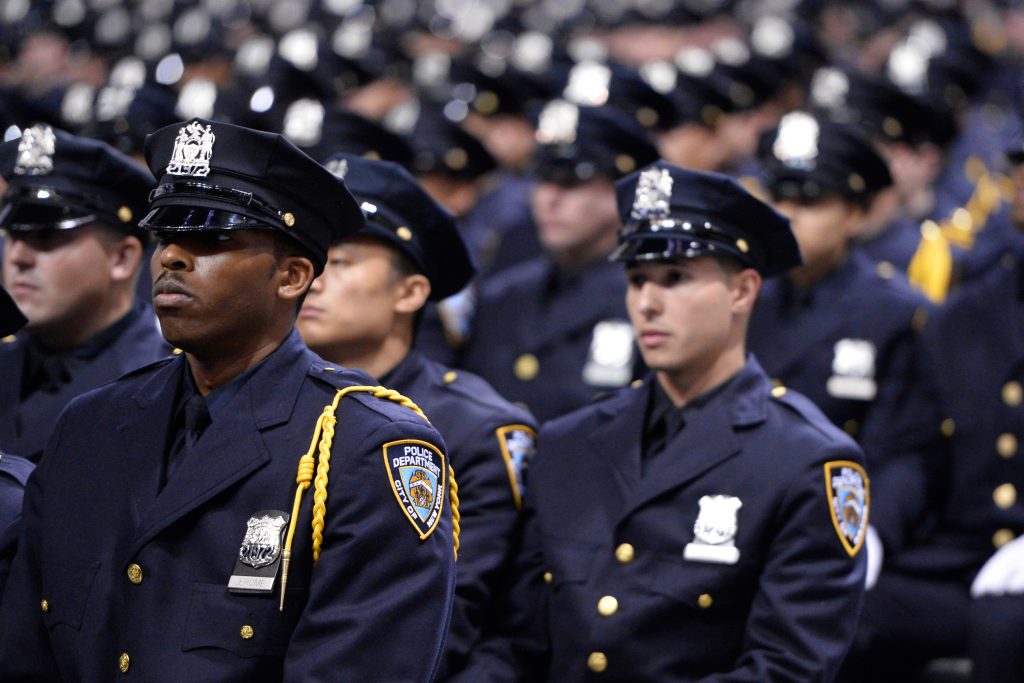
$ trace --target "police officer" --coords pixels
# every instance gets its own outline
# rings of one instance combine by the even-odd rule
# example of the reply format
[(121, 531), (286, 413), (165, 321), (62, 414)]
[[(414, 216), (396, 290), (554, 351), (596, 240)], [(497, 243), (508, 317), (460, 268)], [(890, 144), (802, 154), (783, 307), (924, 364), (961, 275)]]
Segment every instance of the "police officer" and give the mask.
[[(904, 493), (921, 488), (927, 455), (935, 445), (941, 420), (928, 393), (929, 372), (920, 361), (918, 334), (931, 305), (893, 270), (878, 268), (851, 245), (863, 225), (875, 194), (891, 182), (885, 163), (856, 128), (798, 111), (786, 115), (778, 127), (762, 138), (760, 158), (774, 207), (789, 217), (805, 263), (764, 286), (750, 323), (749, 345), (771, 378), (803, 393), (836, 425), (855, 437), (869, 461), (876, 501), (872, 527), (886, 550), (899, 548), (923, 521), (926, 506), (921, 498)], [(871, 534), (872, 570), (881, 551)]]
[(463, 367), (481, 375), (506, 399), (524, 403), (542, 422), (589, 402), (599, 392), (623, 386), (634, 378), (634, 342), (622, 301), (624, 288), (620, 273), (606, 258), (614, 248), (619, 221), (615, 205), (613, 181), (657, 158), (657, 152), (642, 128), (628, 117), (608, 107), (586, 107), (555, 99), (541, 111), (534, 160), (538, 182), (530, 200), (544, 254), (505, 271), (480, 285), (476, 314), (462, 360)]
[(851, 641), (862, 597), (865, 563), (862, 551), (868, 512), (868, 485), (859, 448), (801, 395), (773, 385), (744, 344), (747, 322), (763, 279), (799, 264), (799, 252), (786, 220), (725, 176), (692, 171), (659, 162), (618, 182), (617, 189), (624, 229), (614, 259), (626, 265), (627, 305), (642, 355), (654, 374), (637, 385), (543, 426), (531, 470), (525, 559), (543, 578), (550, 658), (545, 681), (831, 680)]
[[(17, 539), (21, 529), (20, 520), (24, 487), (34, 466), (27, 459), (0, 452), (0, 596), (2, 593), (17, 546)], [(27, 321), (6, 290), (0, 287), (0, 335), (8, 335), (20, 329)]]
[(0, 219), (4, 233), (3, 282), (30, 322), (20, 335), (4, 337), (0, 346), (0, 371), (6, 380), (0, 386), (0, 449), (37, 461), (62, 409), (74, 397), (171, 352), (160, 336), (151, 308), (135, 300), (135, 285), (141, 266), (145, 233), (136, 229), (154, 180), (147, 171), (107, 145), (40, 124), (27, 128), (19, 138), (0, 145), (0, 174), (8, 183)]
[(968, 654), (974, 662), (973, 681), (1019, 681), (1024, 650), (1024, 583), (1020, 567), (1024, 567), (1024, 507), (1018, 493), (1024, 486), (1024, 466), (1019, 447), (1024, 438), (1024, 416), (1020, 407), (1024, 397), (1024, 259), (1020, 231), (1024, 226), (1024, 152), (1019, 146), (1008, 153), (1016, 188), (1010, 210), (1019, 235), (1013, 249), (981, 279), (964, 287), (930, 319), (922, 335), (928, 359), (942, 371), (934, 373), (947, 443), (930, 460), (928, 484), (929, 524), (900, 553), (887, 554), (877, 586), (865, 602), (863, 642), (857, 661), (871, 680), (908, 680), (915, 668), (931, 657)]
[(362, 215), (341, 181), (280, 136), (196, 118), (158, 131), (147, 140), (147, 160), (160, 181), (142, 225), (156, 232), (154, 300), (164, 336), (186, 353), (143, 368), (73, 402), (66, 411), (25, 494), (23, 545), (14, 564), (0, 615), (0, 674), (7, 680), (102, 680), (123, 673), (145, 680), (431, 680), (439, 664), (454, 590), (454, 486), (440, 437), (406, 398), (378, 387), (368, 375), (328, 364), (307, 349), (292, 326), (302, 297), (325, 263), (328, 244), (363, 226)]
[(418, 403), (445, 439), (454, 469), (458, 472), (461, 526), (455, 606), (446, 651), (443, 679), (460, 673), (471, 681), (476, 644), (515, 540), (524, 469), (533, 452), (536, 424), (529, 412), (508, 403), (480, 378), (468, 372), (451, 370), (412, 349), (417, 322), (427, 302), (441, 299), (463, 288), (475, 270), (452, 216), (430, 198), (411, 175), (397, 165), (341, 153), (327, 163), (344, 175), (348, 188), (362, 205), (368, 226), (330, 247), (324, 273), (315, 280), (299, 314), (298, 328), (310, 348), (332, 362), (367, 371)]

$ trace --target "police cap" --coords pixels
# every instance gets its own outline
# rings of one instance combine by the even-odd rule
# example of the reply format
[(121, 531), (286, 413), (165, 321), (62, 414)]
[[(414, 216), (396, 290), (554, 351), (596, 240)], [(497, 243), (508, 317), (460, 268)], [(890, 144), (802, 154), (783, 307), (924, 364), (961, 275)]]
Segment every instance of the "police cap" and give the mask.
[(859, 129), (852, 124), (837, 123), (802, 111), (795, 111), (784, 116), (776, 128), (765, 133), (760, 140), (758, 157), (763, 169), (767, 187), (776, 199), (788, 198), (813, 201), (825, 196), (839, 196), (855, 202), (864, 203), (880, 190), (890, 185), (892, 180), (886, 163)]
[(147, 138), (145, 149), (146, 160), (159, 181), (151, 196), (150, 210), (140, 224), (145, 229), (179, 231), (242, 229), (272, 229), (295, 240), (308, 250), (318, 273), (322, 270), (329, 245), (361, 228), (365, 222), (359, 208), (341, 180), (300, 150), (283, 136), (196, 117), (190, 121), (164, 127)]
[(542, 180), (567, 185), (582, 183), (596, 177), (605, 177), (614, 181), (658, 159), (658, 152), (646, 131), (630, 116), (608, 106), (581, 106), (559, 99), (547, 103), (539, 114), (535, 137), (537, 142), (533, 159), (534, 174)]
[(98, 221), (130, 234), (138, 234), (137, 221), (145, 212), (147, 196), (153, 185), (153, 178), (144, 168), (105, 143), (73, 135), (45, 124), (36, 124), (24, 130), (21, 137), (0, 144), (0, 173), (8, 184), (0, 216), (0, 227), (13, 231), (49, 229), (70, 229)]
[(354, 235), (378, 238), (408, 257), (416, 268), (431, 281), (430, 300), (441, 300), (463, 289), (476, 272), (469, 253), (452, 215), (433, 200), (409, 172), (395, 163), (368, 159), (355, 155), (343, 153), (332, 157), (326, 164), (344, 178), (349, 189), (359, 202), (366, 218), (366, 226)]
[(757, 270), (766, 277), (781, 273), (801, 263), (800, 253), (788, 219), (749, 193), (733, 179), (721, 174), (694, 171), (659, 161), (615, 183), (619, 212), (623, 224), (617, 249), (611, 255), (612, 260), (627, 262), (686, 259), (704, 256), (727, 256)]

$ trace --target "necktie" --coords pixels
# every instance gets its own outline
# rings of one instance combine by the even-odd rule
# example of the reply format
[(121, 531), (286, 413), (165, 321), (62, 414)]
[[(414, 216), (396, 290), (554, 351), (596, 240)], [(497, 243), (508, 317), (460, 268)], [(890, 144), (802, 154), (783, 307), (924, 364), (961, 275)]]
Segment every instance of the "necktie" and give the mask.
[(181, 466), (206, 428), (211, 424), (211, 418), (204, 397), (199, 394), (195, 394), (186, 401), (182, 411), (183, 415), (177, 421), (178, 428), (172, 445), (168, 453), (165, 482), (171, 479), (174, 474)]

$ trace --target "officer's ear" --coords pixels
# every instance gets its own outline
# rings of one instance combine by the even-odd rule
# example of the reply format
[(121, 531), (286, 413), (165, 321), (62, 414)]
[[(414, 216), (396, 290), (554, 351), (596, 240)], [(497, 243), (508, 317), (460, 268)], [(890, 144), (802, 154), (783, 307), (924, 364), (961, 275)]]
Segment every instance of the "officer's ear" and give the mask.
[(121, 282), (132, 281), (138, 273), (143, 253), (143, 248), (141, 242), (137, 237), (128, 235), (118, 238), (110, 242), (108, 252), (110, 257), (111, 277), (115, 282)]
[(731, 275), (732, 312), (738, 315), (750, 315), (758, 296), (763, 279), (758, 271), (752, 268), (744, 268)]
[(305, 295), (315, 277), (315, 271), (312, 261), (304, 256), (296, 255), (289, 255), (279, 258), (278, 270), (282, 275), (278, 285), (277, 293), (280, 299), (287, 301), (296, 301)]
[(396, 313), (412, 314), (424, 307), (430, 295), (431, 287), (429, 279), (420, 273), (402, 276), (395, 285), (397, 295), (393, 306)]

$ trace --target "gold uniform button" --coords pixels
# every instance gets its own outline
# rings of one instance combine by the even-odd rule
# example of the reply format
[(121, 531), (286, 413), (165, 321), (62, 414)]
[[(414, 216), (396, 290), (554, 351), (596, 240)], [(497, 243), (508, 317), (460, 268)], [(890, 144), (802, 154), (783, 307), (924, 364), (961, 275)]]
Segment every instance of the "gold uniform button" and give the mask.
[(953, 436), (955, 432), (956, 426), (955, 421), (951, 418), (946, 418), (941, 422), (940, 426), (940, 430), (943, 436), (948, 438)]
[(118, 210), (117, 215), (120, 220), (124, 223), (131, 221), (133, 214), (132, 210), (126, 206), (121, 206)]
[(609, 617), (613, 615), (617, 612), (619, 606), (618, 601), (614, 596), (609, 596), (605, 595), (599, 600), (597, 608), (600, 615), (605, 617)]
[(1019, 406), (1024, 398), (1024, 394), (1020, 383), (1016, 381), (1010, 381), (1005, 384), (1002, 391), (1002, 397), (1006, 405), (1013, 407)]
[(551, 584), (553, 581), (553, 576), (552, 572), (548, 571), (546, 571), (543, 575), (543, 579), (546, 584)]
[(1003, 433), (997, 438), (996, 447), (997, 452), (1002, 458), (1007, 459), (1014, 457), (1018, 451), (1018, 441), (1015, 435), (1011, 433)]
[(588, 656), (587, 663), (588, 669), (593, 672), (598, 673), (604, 672), (607, 668), (608, 662), (606, 655), (601, 652), (593, 652)]
[(713, 599), (708, 593), (702, 593), (698, 598), (698, 604), (702, 609), (706, 609), (711, 607), (713, 603)]
[(44, 599), (43, 599), (40, 604), (42, 612), (46, 613), (47, 612), (49, 611), (49, 605), (48, 600)]
[(0, 338), (0, 342), (6, 344), (10, 344), (15, 342), (17, 338), (13, 335), (8, 335)]
[(396, 233), (399, 238), (404, 241), (409, 241), (412, 239), (413, 235), (412, 231), (408, 227), (404, 226), (397, 227)]
[(739, 250), (741, 252), (745, 254), (749, 252), (749, 246), (748, 242), (744, 239), (740, 238), (741, 239), (736, 240), (736, 246)]
[(247, 640), (253, 638), (254, 632), (252, 626), (248, 625), (243, 625), (240, 630), (241, 638)]
[(622, 564), (626, 564), (632, 561), (635, 555), (635, 549), (630, 543), (622, 543), (615, 549), (615, 556), (618, 562)]
[(140, 584), (143, 579), (143, 573), (140, 565), (133, 563), (127, 567), (127, 575), (130, 582), (134, 584)]
[(859, 422), (855, 419), (849, 419), (844, 422), (843, 428), (846, 433), (852, 436), (856, 436), (859, 432), (860, 427)]
[(457, 376), (457, 372), (453, 371), (447, 371), (443, 376), (443, 380), (445, 384), (450, 384), (456, 380)]
[(876, 272), (879, 277), (886, 280), (892, 279), (895, 275), (896, 271), (895, 266), (890, 262), (882, 260), (876, 266)]
[(539, 360), (533, 355), (528, 353), (521, 355), (516, 359), (513, 370), (516, 378), (522, 381), (529, 381), (533, 379), (537, 376), (539, 369)]
[(784, 396), (787, 392), (787, 388), (784, 386), (775, 386), (771, 391), (772, 396), (778, 398)]
[(123, 673), (127, 673), (130, 667), (130, 655), (126, 652), (122, 652), (119, 658), (119, 670)]
[(992, 541), (995, 548), (1000, 548), (1014, 539), (1015, 535), (1013, 531), (1009, 529), (1004, 528), (996, 531), (993, 536)]
[(181, 355), (183, 352), (183, 350), (179, 348), (174, 348), (172, 352), (174, 356), (175, 355)]
[(290, 212), (285, 212), (282, 217), (283, 221), (288, 228), (290, 228), (294, 226), (296, 222), (295, 216)]
[(1017, 502), (1017, 490), (1013, 484), (1007, 483), (996, 488), (993, 493), (993, 500), (998, 507), (1005, 510), (1010, 508)]
[(642, 386), (644, 382), (643, 379), (638, 379), (631, 382), (630, 385), (631, 388), (638, 388)]

